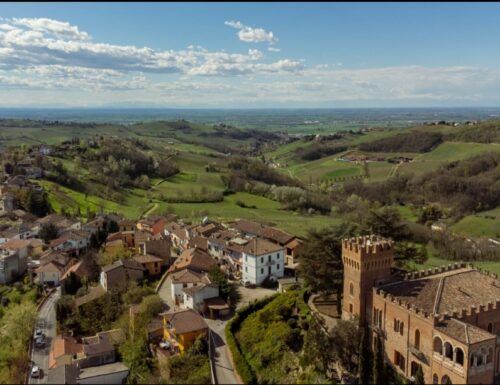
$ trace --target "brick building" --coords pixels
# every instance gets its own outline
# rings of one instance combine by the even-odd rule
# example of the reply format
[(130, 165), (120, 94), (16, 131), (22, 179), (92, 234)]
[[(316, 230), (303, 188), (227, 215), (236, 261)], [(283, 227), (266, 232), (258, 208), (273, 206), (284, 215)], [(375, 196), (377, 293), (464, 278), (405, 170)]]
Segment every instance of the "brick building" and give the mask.
[(374, 236), (368, 236), (343, 240), (342, 253), (344, 269), (344, 284), (342, 310), (342, 319), (350, 319), (357, 316), (361, 323), (369, 325), (373, 338), (379, 337), (384, 347), (386, 361), (400, 374), (410, 378), (416, 374), (418, 367), (422, 367), (426, 383), (441, 384), (483, 384), (494, 383), (500, 372), (500, 346), (497, 342), (497, 333), (500, 337), (500, 282), (495, 275), (480, 271), (467, 264), (460, 263), (413, 273), (403, 273), (392, 268), (394, 253), (392, 241)]

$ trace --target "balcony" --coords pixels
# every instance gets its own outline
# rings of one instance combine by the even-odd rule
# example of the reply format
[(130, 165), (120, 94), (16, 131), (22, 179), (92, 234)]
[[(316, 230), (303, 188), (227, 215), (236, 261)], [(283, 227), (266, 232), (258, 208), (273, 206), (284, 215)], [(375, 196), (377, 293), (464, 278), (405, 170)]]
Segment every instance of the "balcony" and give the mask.
[(423, 363), (427, 365), (429, 365), (429, 359), (427, 355), (426, 355), (422, 352), (415, 346), (410, 344), (409, 347), (409, 351), (418, 359)]

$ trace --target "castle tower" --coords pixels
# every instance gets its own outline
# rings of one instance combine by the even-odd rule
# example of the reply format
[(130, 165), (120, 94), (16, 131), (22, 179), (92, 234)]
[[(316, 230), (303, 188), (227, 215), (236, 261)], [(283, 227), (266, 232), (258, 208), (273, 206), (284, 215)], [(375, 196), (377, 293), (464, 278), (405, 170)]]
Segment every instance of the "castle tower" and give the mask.
[(344, 269), (344, 280), (342, 310), (342, 319), (347, 320), (355, 316), (360, 317), (360, 323), (364, 323), (367, 320), (371, 319), (372, 295), (372, 288), (388, 280), (391, 275), (391, 268), (394, 258), (393, 241), (377, 236), (372, 235), (342, 240), (342, 257)]

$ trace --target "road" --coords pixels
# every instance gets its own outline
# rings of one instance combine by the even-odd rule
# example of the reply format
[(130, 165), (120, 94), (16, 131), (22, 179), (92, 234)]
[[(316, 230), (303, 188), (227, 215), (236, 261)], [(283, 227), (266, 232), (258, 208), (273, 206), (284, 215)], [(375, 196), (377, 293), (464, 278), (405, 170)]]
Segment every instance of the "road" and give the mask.
[(37, 326), (42, 329), (46, 339), (45, 348), (41, 349), (33, 348), (32, 350), (31, 361), (41, 369), (41, 375), (39, 379), (29, 377), (29, 384), (46, 384), (48, 377), (48, 366), (50, 346), (56, 335), (56, 310), (55, 305), (61, 294), (60, 288), (57, 288), (55, 292), (53, 292), (40, 309), (38, 313)]
[(228, 320), (213, 320), (205, 318), (205, 320), (211, 330), (211, 334), (214, 342), (215, 350), (212, 354), (212, 360), (214, 361), (215, 371), (215, 376), (218, 384), (237, 384), (238, 382), (235, 375), (233, 367), (229, 358), (228, 348), (226, 342), (225, 334), (224, 330)]

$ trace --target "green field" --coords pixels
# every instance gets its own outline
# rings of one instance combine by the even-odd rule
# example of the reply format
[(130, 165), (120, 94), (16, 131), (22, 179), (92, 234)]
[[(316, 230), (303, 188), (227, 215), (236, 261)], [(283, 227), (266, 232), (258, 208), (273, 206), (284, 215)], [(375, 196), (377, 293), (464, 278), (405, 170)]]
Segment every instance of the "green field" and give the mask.
[(471, 236), (480, 237), (489, 237), (500, 238), (500, 207), (495, 209), (478, 213), (475, 215), (466, 216), (452, 226), (451, 229), (455, 232)]
[[(436, 267), (444, 266), (450, 264), (452, 264), (457, 261), (452, 261), (433, 256), (430, 256), (425, 264), (415, 264), (414, 267), (419, 270), (423, 270)], [(478, 262), (474, 261), (470, 262), (475, 266), (474, 267), (486, 270), (490, 272), (498, 274), (500, 277), (500, 262), (488, 261), (480, 261)]]

